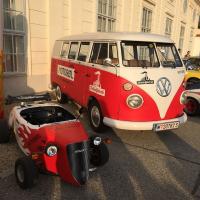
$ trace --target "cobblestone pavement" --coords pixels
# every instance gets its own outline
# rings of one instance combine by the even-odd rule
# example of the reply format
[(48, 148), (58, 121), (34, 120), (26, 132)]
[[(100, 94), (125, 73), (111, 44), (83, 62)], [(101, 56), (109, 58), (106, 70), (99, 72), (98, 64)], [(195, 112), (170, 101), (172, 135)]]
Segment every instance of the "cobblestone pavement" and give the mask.
[[(63, 182), (56, 176), (45, 175), (41, 174), (37, 184), (34, 188), (24, 191), (17, 186), (14, 175), (14, 165), (16, 158), (23, 156), (16, 143), (14, 138), (7, 144), (0, 144), (0, 200), (18, 199), (23, 200), (48, 199), (52, 200), (63, 199), (96, 199), (111, 199), (115, 200), (130, 199), (146, 199), (151, 200), (170, 199), (200, 199), (200, 122), (200, 116), (189, 118), (187, 123), (180, 128), (174, 131), (170, 131), (163, 133), (128, 131), (109, 129), (103, 135), (111, 137), (114, 142), (109, 146), (110, 156), (110, 160), (105, 166), (90, 174), (90, 178), (87, 184), (81, 187), (75, 187)], [(81, 120), (90, 135), (94, 134), (88, 124), (86, 114)], [(71, 112), (75, 112), (74, 104), (68, 104), (67, 107)], [(7, 111), (11, 108), (7, 106)], [(193, 190), (194, 195), (191, 194)]]

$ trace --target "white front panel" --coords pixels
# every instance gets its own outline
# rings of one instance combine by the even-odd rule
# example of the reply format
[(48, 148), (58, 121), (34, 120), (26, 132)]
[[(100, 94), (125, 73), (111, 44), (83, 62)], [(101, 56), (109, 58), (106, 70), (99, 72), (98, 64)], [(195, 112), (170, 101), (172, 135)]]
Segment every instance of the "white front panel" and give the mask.
[[(120, 68), (120, 76), (125, 79), (131, 82), (139, 87), (151, 96), (151, 97), (157, 105), (160, 115), (160, 116), (162, 120), (165, 116), (167, 111), (174, 97), (183, 81), (185, 72), (184, 68), (180, 67), (181, 68), (146, 68), (124, 67)], [(162, 80), (158, 80), (162, 78)], [(160, 95), (162, 94), (163, 96)]]

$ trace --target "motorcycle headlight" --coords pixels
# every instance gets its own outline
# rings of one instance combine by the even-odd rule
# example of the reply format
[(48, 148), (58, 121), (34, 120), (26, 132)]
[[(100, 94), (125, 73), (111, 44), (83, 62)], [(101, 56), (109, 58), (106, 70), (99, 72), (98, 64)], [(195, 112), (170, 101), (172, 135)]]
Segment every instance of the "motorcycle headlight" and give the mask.
[(55, 145), (50, 145), (48, 146), (47, 146), (46, 150), (46, 154), (51, 157), (56, 155), (58, 151), (58, 147)]
[(187, 99), (187, 92), (184, 91), (181, 95), (180, 98), (180, 102), (181, 104), (185, 104)]
[(128, 106), (133, 109), (135, 109), (141, 107), (143, 103), (143, 99), (140, 95), (136, 94), (131, 94), (133, 95), (128, 96), (127, 101), (126, 101)]
[(101, 141), (101, 137), (95, 137), (93, 141), (93, 144), (97, 146), (100, 145)]

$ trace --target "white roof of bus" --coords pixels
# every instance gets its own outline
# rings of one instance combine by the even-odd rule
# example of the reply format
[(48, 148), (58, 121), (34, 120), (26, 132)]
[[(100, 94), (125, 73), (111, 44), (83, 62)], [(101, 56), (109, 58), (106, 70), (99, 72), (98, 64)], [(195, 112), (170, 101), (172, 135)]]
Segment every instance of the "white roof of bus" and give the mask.
[(63, 37), (57, 40), (62, 41), (68, 40), (73, 41), (95, 41), (99, 40), (104, 41), (108, 40), (110, 41), (115, 40), (119, 41), (123, 40), (128, 41), (138, 41), (153, 42), (172, 43), (174, 43), (170, 38), (162, 35), (157, 34), (153, 34), (138, 32), (114, 32), (110, 33), (104, 32), (98, 32), (94, 33), (85, 33), (78, 35), (74, 35)]

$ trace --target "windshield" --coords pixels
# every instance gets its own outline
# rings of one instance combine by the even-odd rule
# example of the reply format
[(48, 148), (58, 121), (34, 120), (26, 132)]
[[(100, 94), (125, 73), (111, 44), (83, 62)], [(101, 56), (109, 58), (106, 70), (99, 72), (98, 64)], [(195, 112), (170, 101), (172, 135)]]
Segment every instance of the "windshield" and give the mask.
[(161, 43), (141, 42), (127, 41), (123, 41), (122, 43), (121, 41), (122, 57), (123, 65), (127, 67), (141, 67), (145, 68), (150, 67), (159, 67), (161, 63), (162, 67), (181, 67), (182, 63), (179, 56), (175, 46), (173, 45), (175, 44)]
[(182, 63), (179, 56), (175, 46), (173, 45), (175, 44), (158, 43), (156, 43), (156, 45), (158, 56), (160, 62), (163, 67), (181, 67), (182, 65)]
[(142, 68), (151, 67), (159, 67), (159, 64), (158, 59), (156, 53), (154, 44), (149, 42), (136, 42), (128, 41), (125, 41), (121, 42), (122, 55), (123, 65), (127, 67), (144, 67)]

